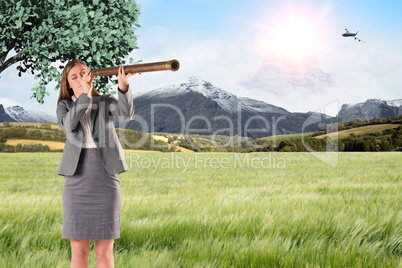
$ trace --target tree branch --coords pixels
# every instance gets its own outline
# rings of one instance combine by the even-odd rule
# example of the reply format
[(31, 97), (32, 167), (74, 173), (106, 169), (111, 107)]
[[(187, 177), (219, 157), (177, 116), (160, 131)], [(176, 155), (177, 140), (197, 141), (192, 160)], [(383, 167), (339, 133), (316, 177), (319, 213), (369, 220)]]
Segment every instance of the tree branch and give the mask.
[(13, 64), (18, 62), (24, 59), (24, 50), (23, 48), (20, 52), (13, 56), (8, 59), (4, 63), (4, 60), (8, 53), (9, 52), (5, 53), (5, 57), (2, 52), (1, 56), (0, 69), (0, 73)]
[(9, 51), (5, 52), (1, 52), (0, 55), (0, 66), (1, 66), (3, 65), (6, 58), (9, 52)]

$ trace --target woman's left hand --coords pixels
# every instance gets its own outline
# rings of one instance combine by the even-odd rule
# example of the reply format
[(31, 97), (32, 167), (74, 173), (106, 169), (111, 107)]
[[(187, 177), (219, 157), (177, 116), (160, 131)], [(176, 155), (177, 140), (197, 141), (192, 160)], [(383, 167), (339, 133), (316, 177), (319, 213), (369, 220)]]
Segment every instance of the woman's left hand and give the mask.
[(128, 79), (129, 78), (134, 75), (135, 75), (135, 73), (131, 73), (125, 74), (124, 67), (125, 66), (120, 66), (118, 72), (118, 86), (120, 90), (120, 92), (125, 93), (128, 91), (129, 84)]

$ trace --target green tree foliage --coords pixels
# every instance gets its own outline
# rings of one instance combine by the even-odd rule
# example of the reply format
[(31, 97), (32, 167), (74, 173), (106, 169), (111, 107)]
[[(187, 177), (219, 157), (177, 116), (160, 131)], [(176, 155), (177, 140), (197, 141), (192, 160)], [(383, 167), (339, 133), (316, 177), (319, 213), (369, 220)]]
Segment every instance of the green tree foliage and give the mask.
[(274, 146), (273, 148), (272, 142), (265, 139), (257, 139), (256, 142), (256, 146), (254, 147), (258, 148), (255, 150), (259, 152), (264, 152), (269, 151), (267, 152), (274, 151)]
[(34, 138), (42, 138), (43, 135), (41, 131), (39, 130), (34, 130), (32, 131), (31, 131), (27, 134), (30, 136)]
[(7, 141), (5, 140), (7, 140), (5, 131), (2, 129), (0, 129), (0, 143), (3, 143)]
[[(0, 73), (15, 63), (20, 63), (17, 67), (19, 75), (28, 71), (34, 74), (39, 83), (34, 85), (32, 98), (36, 98), (38, 102), (43, 103), (45, 96), (50, 94), (46, 90), (46, 86), (52, 81), (57, 81), (56, 91), (59, 87), (61, 76), (61, 71), (69, 60), (76, 59), (82, 59), (92, 69), (114, 66), (125, 64), (125, 59), (132, 50), (137, 48), (135, 30), (138, 26), (139, 13), (139, 7), (134, 0), (84, 0), (80, 1), (70, 0), (18, 0), (12, 1), (0, 0)], [(95, 80), (97, 89), (102, 93), (109, 93), (110, 86), (109, 82), (116, 83), (116, 78), (101, 77)]]
[(180, 146), (190, 150), (192, 150), (196, 152), (198, 152), (201, 150), (198, 148), (193, 146), (194, 142), (195, 141), (191, 140), (191, 137), (190, 139), (192, 144), (190, 144), (187, 139), (188, 138), (184, 138), (180, 140), (179, 145)]
[(28, 130), (24, 128), (10, 128), (6, 130), (6, 134), (7, 138), (23, 138), (27, 134)]
[(49, 149), (48, 145), (37, 144), (33, 144), (27, 145), (18, 144), (15, 148), (15, 151), (18, 152), (50, 152), (50, 147)]
[(288, 139), (290, 140), (285, 140), (281, 141), (277, 147), (277, 151), (280, 152), (296, 152), (297, 150), (297, 145), (295, 141), (295, 139)]
[(67, 136), (59, 129), (50, 129), (45, 125), (49, 123), (45, 123), (40, 126), (46, 126), (46, 130), (41, 130), (37, 128), (33, 127), (23, 126), (16, 126), (4, 127), (0, 128), (0, 142), (4, 142), (8, 139), (33, 139), (37, 140), (56, 141), (65, 142)]
[(393, 146), (397, 148), (401, 148), (402, 146), (402, 126), (400, 126), (394, 131), (396, 132), (392, 133), (391, 138), (393, 142)]
[(40, 126), (41, 129), (46, 129), (51, 130), (51, 124), (49, 123), (42, 123)]
[(16, 150), (14, 146), (12, 146), (2, 143), (0, 143), (0, 152), (15, 152)]

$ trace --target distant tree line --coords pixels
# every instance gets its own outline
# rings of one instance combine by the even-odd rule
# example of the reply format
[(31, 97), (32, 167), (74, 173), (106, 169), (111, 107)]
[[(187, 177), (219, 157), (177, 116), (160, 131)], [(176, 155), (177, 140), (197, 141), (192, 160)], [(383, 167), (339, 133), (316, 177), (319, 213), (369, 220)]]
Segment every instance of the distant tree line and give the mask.
[(170, 151), (167, 143), (156, 139), (153, 139), (152, 134), (144, 133), (140, 131), (136, 131), (128, 129), (117, 129), (117, 134), (123, 149), (147, 150), (155, 151), (159, 151), (166, 152)]
[(341, 151), (384, 151), (401, 150), (402, 144), (402, 125), (397, 128), (393, 129), (387, 129), (381, 132), (369, 133), (371, 134), (358, 135), (352, 134), (346, 138), (341, 141), (340, 148)]
[(365, 152), (374, 151), (392, 151), (396, 150), (401, 151), (402, 143), (402, 115), (396, 118), (382, 118), (364, 121), (358, 120), (334, 125), (327, 127), (327, 130), (320, 130), (303, 140), (300, 138), (292, 138), (287, 140), (281, 141), (274, 151), (283, 152), (301, 152), (306, 151), (306, 145), (315, 151), (326, 151), (327, 138), (319, 139), (315, 138), (315, 137), (327, 134), (332, 132), (345, 130), (372, 125), (389, 124), (401, 125), (392, 129), (391, 129), (358, 135), (351, 133), (348, 137), (338, 140), (338, 151), (344, 152), (353, 151), (367, 151)]
[[(387, 129), (381, 132), (378, 132), (360, 135), (350, 134), (348, 137), (338, 140), (338, 151), (342, 152), (355, 151), (365, 152), (376, 151), (388, 151), (401, 150), (402, 144), (402, 125), (394, 129)], [(314, 151), (326, 151), (327, 138), (319, 139), (311, 137), (308, 137), (303, 140), (300, 138), (292, 138), (287, 140), (281, 141), (274, 151), (283, 152), (306, 152), (306, 145)]]
[(17, 146), (13, 146), (2, 143), (0, 143), (0, 152), (49, 152), (51, 151), (48, 145), (36, 144), (24, 144), (26, 145), (18, 144)]
[(31, 144), (25, 145), (19, 144), (16, 146), (12, 146), (4, 143), (6, 143), (8, 139), (25, 139), (43, 141), (55, 141), (66, 142), (66, 137), (64, 132), (59, 129), (52, 129), (51, 124), (49, 123), (43, 123), (38, 126), (27, 125), (25, 126), (12, 124), (8, 122), (3, 122), (3, 126), (0, 126), (0, 152), (51, 152), (49, 146), (40, 144)]
[(328, 130), (330, 132), (346, 130), (360, 127), (372, 125), (389, 124), (402, 124), (402, 115), (399, 116), (394, 118), (375, 118), (371, 120), (360, 120), (356, 119), (352, 121), (348, 122), (335, 124), (327, 126), (327, 130), (321, 130), (317, 131), (312, 135), (313, 137), (322, 135), (327, 134)]
[(303, 138), (299, 137), (291, 138), (280, 141), (276, 146), (265, 138), (261, 139), (243, 139), (241, 142), (234, 145), (221, 147), (219, 146), (205, 146), (193, 137), (189, 139), (181, 139), (178, 145), (197, 152), (238, 152), (242, 153), (253, 152), (305, 152), (310, 151), (323, 152), (327, 150), (327, 145), (330, 145), (332, 151), (335, 145), (333, 140), (326, 138), (315, 138), (318, 136), (326, 134), (328, 130), (330, 132), (346, 130), (370, 125), (385, 124), (400, 124), (396, 128), (370, 133), (360, 135), (352, 134), (345, 138), (338, 140), (335, 150), (340, 152), (357, 151), (365, 152), (374, 151), (393, 151), (397, 150), (402, 151), (402, 115), (397, 118), (385, 118), (375, 119), (367, 121), (355, 120), (351, 122), (329, 126), (326, 130), (320, 130), (309, 136)]
[(50, 123), (42, 123), (39, 127), (35, 126), (23, 126), (19, 125), (15, 126), (12, 125), (8, 122), (4, 122), (2, 127), (0, 127), (0, 142), (5, 142), (9, 139), (27, 139), (36, 140), (55, 141), (66, 142), (66, 136), (62, 130), (58, 129), (52, 129)]
[(33, 144), (25, 145), (18, 144), (16, 147), (16, 152), (49, 152), (51, 151), (48, 145), (37, 144)]

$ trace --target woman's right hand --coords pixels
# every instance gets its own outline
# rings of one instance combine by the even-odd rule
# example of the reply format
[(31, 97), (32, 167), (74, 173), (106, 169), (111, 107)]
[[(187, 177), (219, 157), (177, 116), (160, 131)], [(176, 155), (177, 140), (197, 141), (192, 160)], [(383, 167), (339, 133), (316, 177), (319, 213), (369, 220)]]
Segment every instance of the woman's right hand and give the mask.
[(91, 71), (88, 67), (81, 75), (82, 75), (82, 77), (80, 81), (80, 83), (82, 87), (82, 93), (86, 94), (87, 96), (89, 92), (90, 92), (92, 88), (92, 84), (94, 79), (94, 75), (93, 77)]

